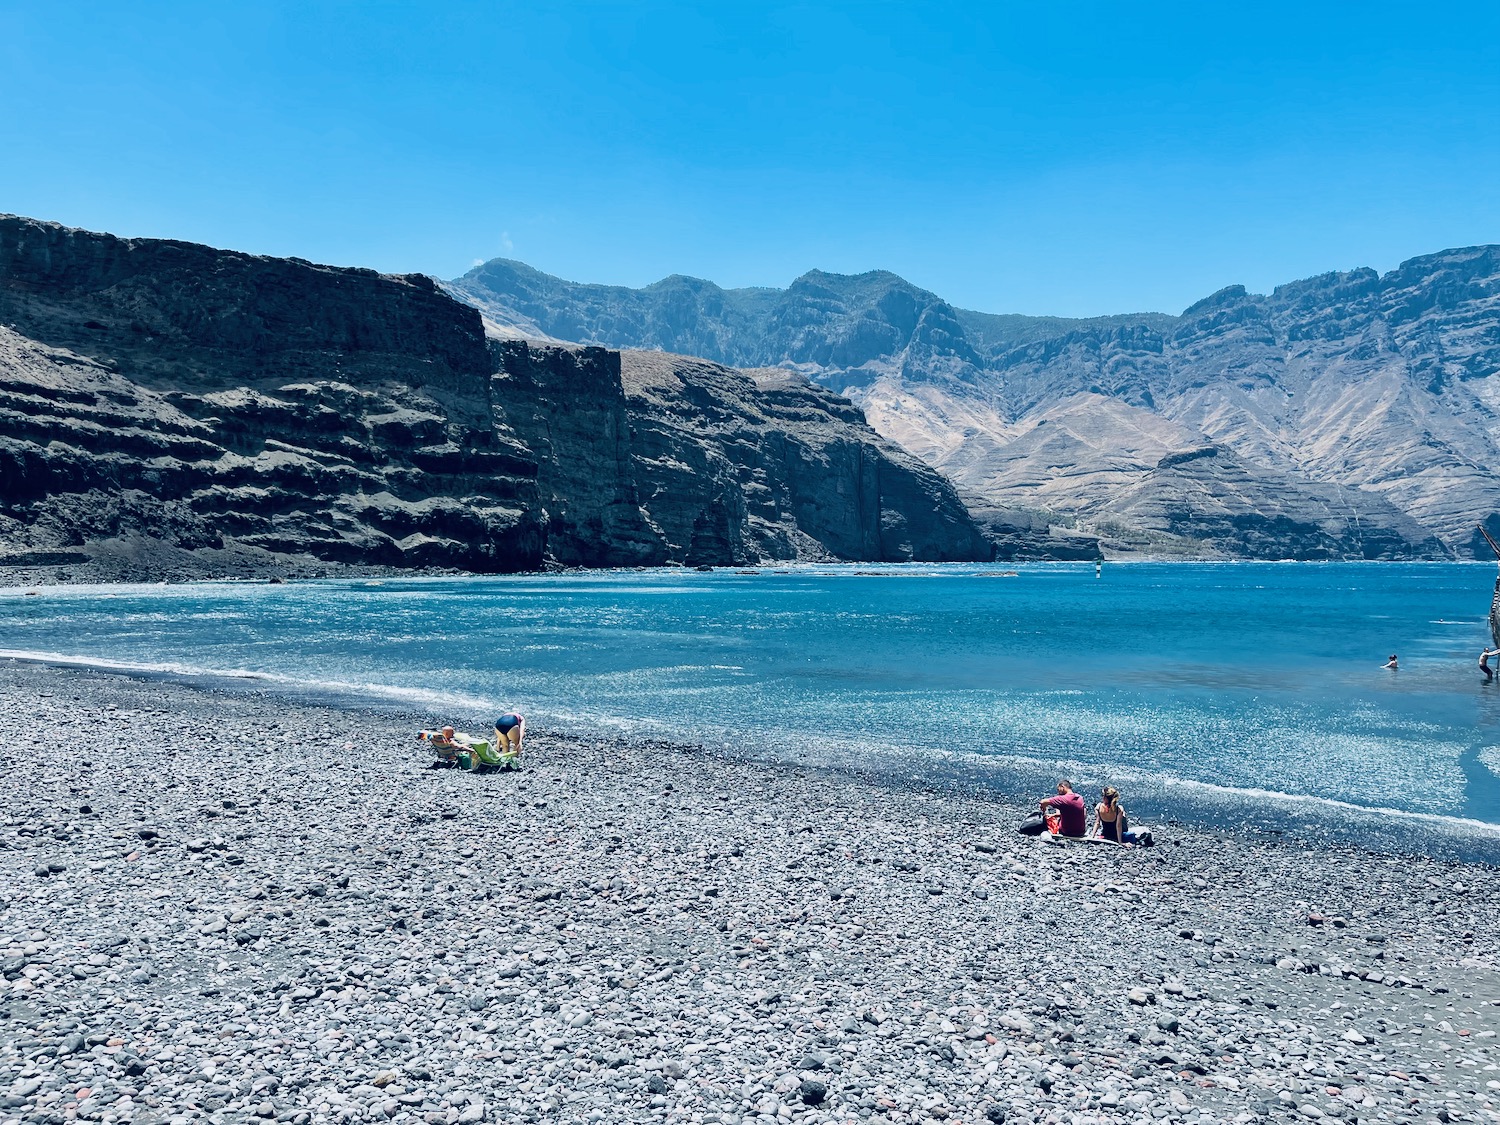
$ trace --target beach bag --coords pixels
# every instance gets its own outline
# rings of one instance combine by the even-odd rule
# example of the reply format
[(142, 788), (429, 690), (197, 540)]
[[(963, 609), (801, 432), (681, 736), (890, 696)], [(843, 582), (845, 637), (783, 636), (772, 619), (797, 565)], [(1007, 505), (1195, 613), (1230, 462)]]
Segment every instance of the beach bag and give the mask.
[(1134, 844), (1147, 847), (1155, 846), (1149, 827), (1136, 830), (1130, 830), (1128, 819), (1122, 810), (1119, 818), (1120, 842)]
[(1020, 834), (1028, 836), (1038, 836), (1047, 830), (1047, 823), (1040, 810), (1029, 813), (1018, 826), (1017, 830)]

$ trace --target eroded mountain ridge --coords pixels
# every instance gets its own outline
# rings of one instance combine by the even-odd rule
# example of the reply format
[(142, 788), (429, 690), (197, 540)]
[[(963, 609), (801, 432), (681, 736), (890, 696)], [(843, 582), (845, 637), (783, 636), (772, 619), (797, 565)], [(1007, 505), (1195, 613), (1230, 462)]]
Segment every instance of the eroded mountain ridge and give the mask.
[(1415, 258), (1384, 275), (1364, 268), (1292, 282), (1262, 296), (1232, 285), (1176, 314), (1142, 313), (1081, 320), (978, 313), (958, 308), (888, 272), (846, 276), (813, 271), (784, 289), (725, 290), (705, 281), (676, 276), (642, 289), (568, 283), (504, 259), (484, 264), (448, 286), (512, 333), (699, 354), (726, 364), (792, 368), (851, 398), (878, 431), (947, 473), (975, 502), (1090, 529), (1116, 550), (1265, 557), (1393, 557), (1487, 554), (1473, 528), (1478, 521), (1499, 526), (1493, 465), (1500, 451), (1500, 247), (1482, 245)]

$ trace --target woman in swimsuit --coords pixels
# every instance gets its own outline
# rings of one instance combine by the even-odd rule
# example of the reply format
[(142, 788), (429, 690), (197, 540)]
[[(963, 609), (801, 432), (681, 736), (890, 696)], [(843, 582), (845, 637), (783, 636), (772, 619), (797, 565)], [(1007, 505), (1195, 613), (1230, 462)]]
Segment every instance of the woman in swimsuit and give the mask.
[(501, 754), (520, 756), (524, 737), (525, 723), (524, 716), (514, 713), (500, 715), (495, 722), (495, 747)]
[(1102, 792), (1103, 799), (1096, 807), (1096, 822), (1094, 835), (1119, 843), (1124, 843), (1121, 837), (1122, 824), (1125, 823), (1125, 811), (1119, 803), (1119, 792), (1114, 786), (1105, 786)]

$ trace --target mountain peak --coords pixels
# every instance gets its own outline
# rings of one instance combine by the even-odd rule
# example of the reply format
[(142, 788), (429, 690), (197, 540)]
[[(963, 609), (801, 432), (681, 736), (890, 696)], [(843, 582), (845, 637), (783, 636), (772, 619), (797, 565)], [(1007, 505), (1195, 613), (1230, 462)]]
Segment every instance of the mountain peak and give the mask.
[(1225, 287), (1187, 307), (1180, 315), (1185, 318), (1197, 315), (1207, 311), (1221, 308), (1238, 303), (1249, 298), (1246, 288), (1243, 284), (1234, 284)]
[[(556, 338), (701, 356), (740, 368), (792, 367), (856, 401), (879, 432), (921, 456), (989, 505), (1055, 510), (1061, 518), (1109, 534), (1128, 509), (1108, 510), (1111, 497), (1133, 496), (1118, 549), (1213, 551), (1271, 558), (1327, 550), (1335, 557), (1399, 557), (1443, 553), (1432, 532), (1462, 551), (1472, 525), (1494, 510), (1500, 487), (1500, 435), (1492, 434), (1492, 383), (1500, 362), (1500, 247), (1478, 245), (1415, 258), (1383, 277), (1366, 267), (1287, 283), (1265, 296), (1231, 284), (1191, 305), (1179, 316), (1151, 313), (1080, 319), (987, 314), (957, 309), (891, 271), (807, 271), (784, 289), (726, 290), (700, 279), (673, 277), (643, 289), (503, 281), (461, 292), (494, 319), (508, 315)], [(1073, 425), (1036, 430), (1035, 423), (1066, 403)], [(1282, 534), (1283, 518), (1303, 529)]]

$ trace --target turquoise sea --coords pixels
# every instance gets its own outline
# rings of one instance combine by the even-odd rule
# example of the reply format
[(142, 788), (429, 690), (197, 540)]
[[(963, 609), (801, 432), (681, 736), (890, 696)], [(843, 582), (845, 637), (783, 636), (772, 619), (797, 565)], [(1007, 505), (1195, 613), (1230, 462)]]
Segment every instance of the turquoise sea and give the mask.
[[(538, 727), (656, 737), (789, 760), (868, 767), (910, 780), (954, 779), (1022, 794), (1046, 792), (1057, 775), (1070, 774), (1090, 797), (1104, 781), (1119, 784), (1138, 821), (1186, 819), (1481, 856), (1500, 853), (1500, 687), (1483, 683), (1477, 669), (1495, 571), (1485, 564), (1140, 564), (1105, 565), (1023, 564), (1011, 576), (992, 566), (807, 567), (702, 573), (678, 570), (505, 577), (53, 588), (0, 591), (0, 648), (11, 654), (102, 664), (145, 674), (180, 674), (248, 688), (387, 703), (443, 720), (518, 708)], [(1397, 672), (1380, 667), (1393, 651), (1401, 658)]]

